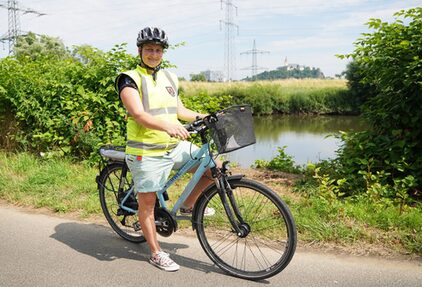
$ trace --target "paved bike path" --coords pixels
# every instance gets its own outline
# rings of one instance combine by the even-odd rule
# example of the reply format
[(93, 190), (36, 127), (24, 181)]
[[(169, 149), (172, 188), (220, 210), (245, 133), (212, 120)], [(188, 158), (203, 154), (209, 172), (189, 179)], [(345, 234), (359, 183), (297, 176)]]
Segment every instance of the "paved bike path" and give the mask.
[(342, 256), (302, 252), (297, 252), (289, 266), (281, 273), (269, 279), (258, 282), (252, 282), (228, 276), (214, 266), (202, 250), (196, 238), (175, 234), (168, 238), (160, 238), (161, 246), (171, 253), (173, 259), (182, 266), (178, 272), (166, 273), (148, 264), (148, 249), (146, 244), (132, 244), (121, 239), (106, 226), (37, 214), (32, 214), (10, 206), (0, 205), (0, 286), (181, 286), (211, 287), (226, 286), (325, 286), (395, 286), (421, 286), (422, 278), (422, 264), (418, 262), (396, 261), (362, 257)]

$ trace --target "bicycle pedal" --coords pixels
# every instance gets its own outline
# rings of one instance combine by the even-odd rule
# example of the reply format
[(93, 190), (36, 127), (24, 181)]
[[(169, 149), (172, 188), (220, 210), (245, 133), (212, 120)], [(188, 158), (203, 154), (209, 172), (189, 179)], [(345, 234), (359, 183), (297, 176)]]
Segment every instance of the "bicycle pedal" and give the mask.
[(120, 216), (124, 215), (124, 210), (120, 208), (118, 209), (116, 214), (118, 215), (116, 216)]
[(140, 231), (141, 229), (140, 223), (139, 222), (135, 222), (135, 224), (134, 222), (132, 226), (134, 229), (134, 231)]

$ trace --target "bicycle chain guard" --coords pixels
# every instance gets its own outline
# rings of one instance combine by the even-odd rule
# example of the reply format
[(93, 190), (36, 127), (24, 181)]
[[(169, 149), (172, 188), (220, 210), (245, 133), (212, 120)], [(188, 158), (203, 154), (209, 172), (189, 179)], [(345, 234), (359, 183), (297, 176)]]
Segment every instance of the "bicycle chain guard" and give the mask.
[(161, 236), (168, 237), (175, 231), (177, 230), (177, 222), (171, 214), (165, 209), (161, 207), (157, 207), (155, 211), (155, 221), (157, 233), (159, 233)]

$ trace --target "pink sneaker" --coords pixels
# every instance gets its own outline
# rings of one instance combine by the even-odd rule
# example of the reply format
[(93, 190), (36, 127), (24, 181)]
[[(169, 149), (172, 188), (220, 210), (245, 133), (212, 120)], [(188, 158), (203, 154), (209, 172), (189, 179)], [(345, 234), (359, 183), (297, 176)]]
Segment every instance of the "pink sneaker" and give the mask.
[(176, 271), (180, 269), (180, 266), (176, 263), (170, 258), (168, 253), (161, 251), (157, 253), (149, 259), (149, 262), (153, 265), (165, 271)]

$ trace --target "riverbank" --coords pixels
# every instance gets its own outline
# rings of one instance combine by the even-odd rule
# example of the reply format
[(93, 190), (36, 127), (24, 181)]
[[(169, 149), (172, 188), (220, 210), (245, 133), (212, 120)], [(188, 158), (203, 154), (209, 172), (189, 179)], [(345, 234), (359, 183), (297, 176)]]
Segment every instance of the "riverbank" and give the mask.
[(221, 83), (217, 82), (196, 82), (180, 81), (180, 87), (181, 95), (188, 98), (206, 95), (216, 97), (231, 96), (234, 102), (248, 104), (253, 107), (254, 114), (259, 115), (278, 114), (276, 113), (287, 114), (357, 114), (359, 109), (356, 101), (348, 93), (347, 81), (340, 79), (287, 79), (285, 80)]
[[(418, 258), (422, 255), (420, 250), (421, 242), (421, 218), (406, 212), (401, 218), (394, 209), (376, 210), (362, 202), (337, 201), (332, 204), (319, 197), (309, 197), (293, 191), (293, 185), (301, 176), (263, 170), (247, 169), (235, 169), (232, 173), (241, 173), (269, 186), (282, 197), (289, 206), (295, 218), (298, 230), (299, 244), (302, 248), (312, 248), (330, 251), (364, 255), (379, 255), (384, 256)], [(0, 199), (5, 203), (62, 216), (97, 222), (104, 220), (99, 202), (95, 180), (99, 169), (79, 163), (74, 163), (66, 159), (41, 159), (25, 153), (17, 154), (7, 154), (0, 151)], [(170, 195), (179, 193), (183, 184), (181, 182), (169, 191)], [(408, 224), (410, 219), (416, 227)], [(380, 227), (380, 223), (388, 225)], [(188, 224), (184, 228), (191, 228)], [(388, 220), (382, 221), (385, 216)]]

